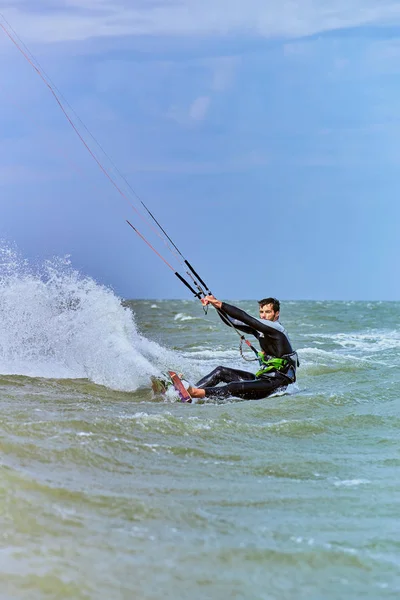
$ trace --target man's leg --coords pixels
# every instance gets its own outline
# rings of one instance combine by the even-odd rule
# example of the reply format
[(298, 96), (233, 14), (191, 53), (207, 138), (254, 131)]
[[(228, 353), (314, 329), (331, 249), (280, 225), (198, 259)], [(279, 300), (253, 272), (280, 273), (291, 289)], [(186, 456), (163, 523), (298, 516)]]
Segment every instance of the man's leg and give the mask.
[(236, 397), (245, 400), (256, 400), (264, 398), (270, 395), (278, 389), (285, 389), (288, 384), (287, 378), (277, 373), (273, 377), (256, 379), (252, 380), (231, 382), (224, 386), (216, 387), (192, 388), (188, 388), (190, 395), (195, 398), (213, 397), (218, 398)]
[(245, 381), (250, 381), (255, 379), (255, 375), (252, 373), (240, 370), (228, 368), (223, 366), (219, 366), (199, 381), (198, 381), (195, 387), (197, 388), (212, 387), (216, 386), (220, 383), (227, 383)]

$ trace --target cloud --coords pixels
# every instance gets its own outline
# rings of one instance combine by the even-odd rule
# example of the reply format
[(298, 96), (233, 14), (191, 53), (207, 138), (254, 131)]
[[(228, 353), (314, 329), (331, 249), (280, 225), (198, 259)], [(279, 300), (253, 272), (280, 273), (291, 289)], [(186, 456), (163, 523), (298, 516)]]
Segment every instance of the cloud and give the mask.
[(189, 106), (182, 103), (173, 104), (167, 109), (165, 116), (169, 119), (171, 119), (183, 127), (189, 127), (193, 125), (193, 122), (199, 122), (205, 119), (211, 104), (211, 96), (198, 96)]
[(365, 26), (400, 25), (400, 3), (396, 0), (291, 0), (194, 0), (135, 0), (134, 6), (126, 0), (55, 0), (51, 3), (47, 0), (0, 0), (0, 9), (26, 41), (51, 42), (75, 41), (101, 37), (146, 35), (177, 36), (225, 36), (230, 35), (253, 36), (268, 38), (298, 38), (343, 28)]
[(195, 160), (197, 161), (184, 160), (166, 161), (158, 163), (153, 163), (135, 162), (135, 164), (127, 167), (129, 174), (143, 173), (194, 174), (232, 173), (245, 172), (255, 169), (261, 169), (271, 165), (271, 161), (269, 157), (261, 152), (252, 151), (240, 156), (235, 155), (228, 157), (225, 156), (218, 160)]
[(210, 106), (211, 100), (209, 96), (199, 96), (191, 105), (189, 111), (189, 115), (192, 120), (199, 121), (204, 119), (207, 113)]
[(213, 73), (212, 90), (218, 92), (223, 92), (230, 88), (234, 80), (237, 67), (240, 61), (237, 57), (227, 56), (213, 58), (213, 67), (214, 71)]
[(25, 166), (27, 165), (13, 164), (15, 165), (0, 166), (0, 186), (3, 187), (9, 185), (14, 185), (22, 182), (26, 183), (41, 182), (55, 181), (65, 177), (65, 173), (52, 171), (44, 168), (40, 169), (33, 167)]

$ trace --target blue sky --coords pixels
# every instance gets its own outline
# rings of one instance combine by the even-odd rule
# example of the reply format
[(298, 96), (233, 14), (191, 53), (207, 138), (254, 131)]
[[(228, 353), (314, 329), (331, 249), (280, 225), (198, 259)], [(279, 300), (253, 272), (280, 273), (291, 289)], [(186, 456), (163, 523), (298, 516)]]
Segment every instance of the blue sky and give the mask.
[[(272, 295), (285, 299), (312, 299), (399, 300), (400, 210), (400, 2), (388, 0), (250, 0), (239, 2), (227, 0), (0, 0), (0, 10), (66, 99), (219, 298), (256, 298)], [(124, 222), (128, 217), (178, 270), (179, 264), (110, 184), (79, 141), (46, 86), (8, 38), (0, 30), (0, 126), (0, 238), (16, 244), (23, 256), (35, 260), (70, 254), (74, 266), (127, 298), (188, 298), (185, 289)], [(113, 170), (105, 158), (98, 154), (105, 167)], [(126, 184), (116, 175), (118, 186)]]

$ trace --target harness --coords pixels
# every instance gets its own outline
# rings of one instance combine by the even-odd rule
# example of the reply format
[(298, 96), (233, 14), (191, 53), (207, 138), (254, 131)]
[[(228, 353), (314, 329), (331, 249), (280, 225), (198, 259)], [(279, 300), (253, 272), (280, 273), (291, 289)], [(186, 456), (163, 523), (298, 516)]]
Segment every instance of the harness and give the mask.
[[(269, 373), (275, 372), (279, 372), (291, 382), (295, 382), (295, 368), (301, 366), (298, 357), (297, 352), (295, 351), (282, 357), (266, 357), (265, 352), (259, 351), (232, 325), (231, 325), (237, 332), (240, 336), (240, 353), (243, 359), (250, 362), (258, 360), (260, 368), (254, 375), (257, 379)], [(255, 354), (255, 358), (247, 358), (243, 350), (243, 343), (246, 343)], [(289, 375), (291, 366), (293, 370), (293, 375)]]
[(258, 352), (258, 358), (259, 364), (261, 368), (255, 373), (256, 378), (258, 378), (265, 374), (275, 371), (281, 372), (286, 371), (291, 364), (287, 359), (283, 358), (279, 358), (275, 357), (266, 359), (264, 352)]
[[(264, 352), (258, 352), (258, 356), (259, 364), (261, 368), (255, 373), (255, 378), (260, 378), (264, 375), (275, 371), (280, 373), (286, 377), (292, 382), (294, 382), (296, 378), (291, 377), (289, 373), (289, 367), (295, 368), (293, 362), (287, 358), (283, 357), (274, 357), (266, 358)], [(296, 354), (296, 360), (297, 366), (299, 366), (299, 362)], [(288, 357), (292, 357), (292, 355), (287, 355)]]

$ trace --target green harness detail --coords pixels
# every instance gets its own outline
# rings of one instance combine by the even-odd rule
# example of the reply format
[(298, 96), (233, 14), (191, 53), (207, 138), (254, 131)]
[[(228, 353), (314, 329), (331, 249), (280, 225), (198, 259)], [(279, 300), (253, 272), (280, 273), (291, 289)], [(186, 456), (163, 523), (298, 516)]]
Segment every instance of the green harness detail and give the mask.
[(286, 370), (290, 363), (287, 359), (283, 358), (272, 358), (265, 360), (264, 356), (264, 352), (259, 352), (258, 357), (259, 363), (261, 368), (255, 373), (256, 379), (267, 373), (274, 371), (282, 372)]

